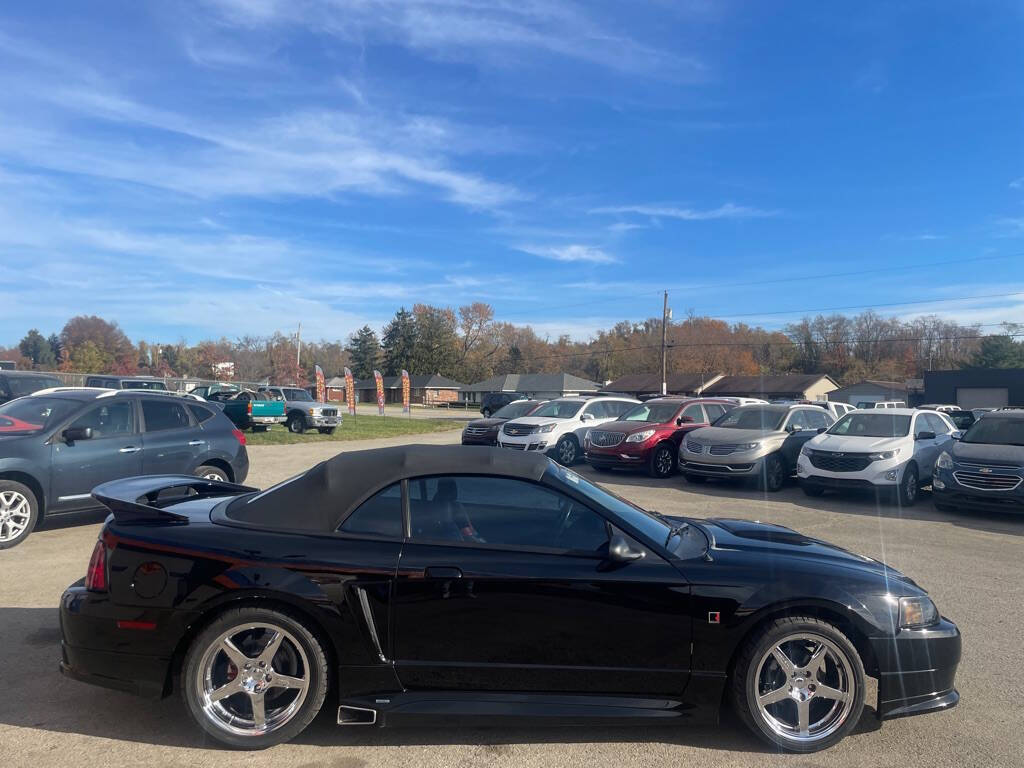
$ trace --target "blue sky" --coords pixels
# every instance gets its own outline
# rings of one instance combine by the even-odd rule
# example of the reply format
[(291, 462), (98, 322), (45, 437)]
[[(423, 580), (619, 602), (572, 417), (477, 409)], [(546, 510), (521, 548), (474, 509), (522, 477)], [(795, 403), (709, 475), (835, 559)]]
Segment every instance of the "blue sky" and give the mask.
[[(16, 342), (29, 326), (55, 332), (72, 314), (95, 313), (118, 321), (131, 337), (167, 341), (288, 331), (301, 319), (306, 337), (342, 338), (364, 322), (380, 327), (401, 304), (490, 302), (499, 318), (585, 339), (593, 329), (660, 314), (660, 289), (668, 287), (677, 318), (687, 311), (778, 327), (806, 308), (932, 301), (888, 310), (903, 317), (932, 311), (973, 322), (1024, 321), (1024, 295), (955, 301), (960, 297), (1024, 291), (1024, 9), (1019, 2), (750, 3), (725, 0), (658, 0), (644, 4), (535, 0), (194, 0), (190, 2), (40, 2), (0, 8), (0, 343)], [(845, 279), (816, 275), (874, 269)]]

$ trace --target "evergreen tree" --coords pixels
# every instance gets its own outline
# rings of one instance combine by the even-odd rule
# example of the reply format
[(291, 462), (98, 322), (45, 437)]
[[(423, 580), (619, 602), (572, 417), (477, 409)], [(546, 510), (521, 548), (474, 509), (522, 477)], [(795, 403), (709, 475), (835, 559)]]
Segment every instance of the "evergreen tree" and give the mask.
[(56, 367), (56, 358), (50, 345), (45, 337), (36, 329), (31, 329), (19, 343), (20, 352), (32, 361), (33, 368), (51, 370)]
[(403, 307), (395, 313), (391, 322), (384, 328), (382, 340), (383, 352), (383, 374), (389, 376), (398, 376), (404, 368), (412, 372), (415, 351), (417, 343), (417, 329), (414, 315)]
[(348, 350), (350, 358), (350, 366), (354, 376), (360, 379), (368, 379), (372, 377), (373, 371), (380, 363), (381, 349), (377, 334), (367, 325), (350, 336)]
[(980, 347), (971, 360), (972, 367), (991, 368), (1011, 368), (1024, 367), (1024, 343), (1017, 342), (1010, 336), (991, 336), (981, 340)]

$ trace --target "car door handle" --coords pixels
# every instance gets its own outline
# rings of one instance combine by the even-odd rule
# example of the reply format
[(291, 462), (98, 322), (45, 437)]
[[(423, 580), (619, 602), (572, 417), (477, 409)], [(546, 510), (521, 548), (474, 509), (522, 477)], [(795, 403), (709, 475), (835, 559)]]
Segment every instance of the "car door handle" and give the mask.
[(459, 579), (463, 576), (462, 571), (458, 567), (444, 566), (432, 566), (425, 568), (424, 573), (425, 578), (440, 579)]
[(119, 453), (125, 453), (125, 454), (138, 452), (141, 448), (134, 446), (129, 446), (119, 449)]
[(198, 446), (202, 445), (206, 442), (202, 440), (192, 440), (194, 441), (189, 441), (188, 445), (191, 446)]

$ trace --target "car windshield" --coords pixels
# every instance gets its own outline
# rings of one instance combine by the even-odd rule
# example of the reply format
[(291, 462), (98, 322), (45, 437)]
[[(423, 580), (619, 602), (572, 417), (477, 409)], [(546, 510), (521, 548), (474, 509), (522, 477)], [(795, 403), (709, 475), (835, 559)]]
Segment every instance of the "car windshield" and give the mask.
[(8, 435), (15, 434), (29, 435), (46, 431), (75, 410), (81, 405), (80, 401), (64, 398), (32, 397), (23, 397), (0, 406), (0, 434)]
[(313, 399), (311, 395), (304, 389), (292, 388), (284, 390), (285, 399), (289, 401), (312, 401)]
[(492, 415), (497, 418), (511, 419), (526, 415), (536, 407), (536, 403), (531, 401), (516, 401), (501, 408)]
[(788, 411), (755, 406), (744, 406), (731, 410), (714, 423), (715, 427), (769, 431), (780, 429), (783, 421)]
[(882, 413), (852, 413), (844, 416), (827, 430), (828, 434), (850, 436), (881, 438), (906, 436), (910, 432), (911, 416)]
[(961, 438), (962, 443), (1024, 446), (1024, 418), (1011, 418), (995, 416), (984, 416), (971, 426)]
[(58, 379), (50, 377), (28, 376), (21, 377), (13, 376), (6, 377), (6, 384), (9, 391), (9, 395), (13, 398), (24, 396), (40, 390), (61, 386), (61, 382)]
[(167, 388), (162, 381), (136, 380), (122, 380), (122, 387), (125, 389), (143, 389), (167, 391)]
[(665, 423), (672, 419), (680, 408), (680, 403), (643, 403), (631, 409), (618, 418), (622, 421), (632, 421), (654, 423)]
[(560, 418), (570, 418), (576, 414), (583, 406), (583, 402), (571, 401), (552, 401), (541, 406), (530, 416), (537, 417)]

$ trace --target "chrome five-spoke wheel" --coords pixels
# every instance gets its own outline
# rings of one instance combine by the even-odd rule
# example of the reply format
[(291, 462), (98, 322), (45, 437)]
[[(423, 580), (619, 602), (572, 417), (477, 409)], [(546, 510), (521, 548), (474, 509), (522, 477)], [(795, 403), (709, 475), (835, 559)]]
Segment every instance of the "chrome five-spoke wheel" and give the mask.
[(772, 731), (783, 737), (797, 741), (812, 742), (827, 738), (845, 723), (853, 707), (855, 680), (850, 662), (845, 653), (829, 640), (818, 635), (802, 633), (786, 637), (764, 653), (759, 662), (757, 673), (757, 694), (758, 714)]
[(0, 491), (0, 550), (12, 547), (24, 540), (31, 531), (35, 524), (35, 509), (34, 498), (30, 497), (30, 491), (21, 484), (8, 481), (1, 481)]

